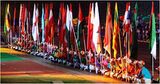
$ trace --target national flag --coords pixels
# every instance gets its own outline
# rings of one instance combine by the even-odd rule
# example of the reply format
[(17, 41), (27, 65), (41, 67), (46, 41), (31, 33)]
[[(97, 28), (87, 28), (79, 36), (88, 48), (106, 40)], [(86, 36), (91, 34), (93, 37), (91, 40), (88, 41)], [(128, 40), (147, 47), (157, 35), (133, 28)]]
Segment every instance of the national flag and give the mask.
[(33, 16), (33, 20), (32, 31), (32, 36), (34, 41), (38, 41), (39, 43), (39, 36), (38, 23), (38, 8), (36, 8), (36, 4), (34, 4)]
[(126, 5), (126, 9), (124, 17), (123, 25), (124, 25), (126, 33), (127, 32), (129, 32), (130, 28), (130, 4), (129, 1)]
[(117, 51), (118, 45), (117, 38), (118, 40), (119, 29), (118, 16), (118, 12), (117, 1), (115, 4), (114, 18), (114, 22), (113, 33), (113, 37), (112, 42), (113, 40), (113, 47), (112, 45), (113, 51), (113, 57), (116, 58), (117, 56)]
[(135, 26), (137, 26), (137, 22), (136, 24), (137, 18), (138, 6), (138, 4), (136, 2), (134, 9), (134, 22)]
[(50, 31), (49, 35), (50, 34), (49, 36), (49, 40), (52, 45), (53, 41), (54, 37), (53, 39), (54, 35), (54, 23), (53, 10), (52, 12), (53, 6), (51, 2), (50, 6), (50, 10), (49, 21), (49, 25), (50, 29), (49, 27)]
[(28, 27), (29, 29), (28, 22), (28, 11), (26, 6), (25, 8), (25, 19), (26, 29), (26, 33), (28, 33)]
[(28, 15), (28, 22), (29, 30), (28, 28), (28, 33), (30, 36), (32, 31), (31, 22), (31, 15), (29, 10)]
[(152, 56), (156, 59), (156, 24), (155, 20), (154, 7), (154, 2), (152, 2), (152, 6), (151, 15), (152, 19), (151, 17), (152, 21), (151, 19), (152, 23), (151, 25), (152, 25), (151, 38), (151, 52)]
[(138, 5), (136, 2), (134, 9), (133, 21), (132, 25), (133, 23), (132, 32), (132, 40), (133, 42), (131, 46), (131, 58), (136, 59), (137, 59), (138, 55), (138, 49), (137, 36), (137, 31), (136, 33), (137, 27), (137, 15), (138, 9)]
[(6, 7), (5, 13), (5, 17), (4, 28), (4, 32), (6, 35), (6, 32), (10, 30), (10, 21), (9, 23), (10, 18), (10, 14), (9, 9), (10, 5), (8, 4)]
[(59, 36), (60, 46), (62, 46), (65, 50), (67, 46), (66, 35), (66, 29), (65, 25), (66, 21), (66, 10), (64, 6), (64, 3), (60, 3), (59, 16), (58, 22), (59, 30)]
[(42, 12), (41, 23), (42, 35), (42, 43), (46, 42), (45, 41), (45, 38), (44, 33), (45, 35), (44, 31), (45, 29), (44, 30), (45, 25), (44, 18), (44, 8), (42, 4)]
[(12, 30), (14, 36), (16, 33), (16, 28), (15, 30), (16, 26), (16, 7), (14, 7), (14, 12), (13, 25)]
[(93, 28), (93, 34), (92, 41), (93, 41), (96, 52), (99, 53), (101, 52), (101, 43), (100, 30), (100, 24), (99, 15), (98, 4), (96, 1), (95, 6), (95, 14)]
[(72, 5), (70, 3), (70, 9), (68, 5), (67, 4), (67, 9), (66, 22), (66, 26), (69, 32), (70, 31), (71, 31), (73, 26), (72, 21), (73, 17), (72, 16)]
[(48, 39), (49, 35), (49, 30), (50, 32), (48, 24), (49, 22), (49, 15), (48, 8), (48, 4), (46, 2), (45, 7), (45, 17), (44, 15), (45, 23), (45, 42), (49, 43), (49, 37)]
[(71, 48), (70, 41), (70, 17), (69, 6), (67, 4), (66, 17), (66, 37), (69, 49)]
[(88, 30), (87, 43), (87, 50), (91, 50), (90, 49), (94, 50), (94, 46), (92, 45), (94, 45), (92, 40), (93, 34), (93, 27), (94, 13), (94, 4), (92, 3), (90, 3), (89, 9), (88, 22)]
[(21, 32), (22, 36), (24, 36), (26, 32), (25, 31), (25, 19), (26, 13), (25, 6), (26, 5), (22, 4), (21, 15), (21, 19), (20, 17), (21, 21)]
[(75, 43), (75, 33), (74, 32), (72, 20), (73, 20), (72, 13), (72, 4), (70, 4), (70, 9), (67, 4), (67, 9), (66, 22), (67, 31), (65, 32), (67, 32), (68, 44), (69, 48), (76, 48)]
[(81, 5), (79, 3), (79, 8), (78, 17), (78, 21), (77, 34), (77, 38), (78, 48), (82, 49), (81, 48), (81, 44), (80, 46), (81, 42), (80, 44), (81, 40), (80, 42), (81, 35), (80, 34), (80, 30), (83, 30), (81, 29), (80, 28), (80, 23), (82, 22), (83, 18), (82, 10), (81, 9)]
[(132, 44), (132, 30), (130, 21), (131, 17), (130, 13), (131, 15), (130, 10), (130, 3), (129, 1), (126, 5), (126, 9), (124, 17), (124, 19), (123, 23), (126, 34), (126, 40), (123, 42), (127, 42), (124, 44), (128, 44), (126, 46), (127, 50), (126, 54), (128, 58), (129, 57), (131, 56), (131, 51), (130, 47)]
[(112, 22), (112, 18), (110, 6), (110, 3), (108, 3), (107, 6), (106, 21), (106, 26), (105, 31), (104, 44), (104, 48), (111, 56), (111, 36)]
[(22, 16), (22, 13), (21, 15), (22, 11), (22, 4), (20, 4), (20, 8), (19, 19), (19, 30), (18, 28), (19, 32), (19, 38), (20, 36), (20, 32), (22, 25), (22, 18), (21, 20)]
[(63, 11), (62, 13), (63, 7), (64, 6), (63, 3), (60, 3), (59, 11), (58, 24), (57, 22), (58, 27), (58, 31), (59, 41), (60, 45), (59, 43), (60, 46), (63, 42), (63, 40), (62, 42), (63, 38), (61, 34), (62, 26), (62, 15)]

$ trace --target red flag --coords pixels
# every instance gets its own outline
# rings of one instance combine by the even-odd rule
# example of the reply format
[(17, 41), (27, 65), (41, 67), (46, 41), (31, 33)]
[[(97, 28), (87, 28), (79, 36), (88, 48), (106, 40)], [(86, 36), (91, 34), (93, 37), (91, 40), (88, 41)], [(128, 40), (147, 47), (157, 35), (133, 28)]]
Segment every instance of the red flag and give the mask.
[(66, 36), (66, 29), (65, 31), (66, 26), (65, 28), (66, 18), (66, 11), (64, 5), (64, 3), (61, 3), (60, 6), (60, 11), (59, 9), (61, 16), (60, 14), (59, 21), (60, 19), (62, 20), (58, 22), (62, 22), (58, 24), (62, 24), (60, 25), (59, 36), (61, 47), (62, 45), (65, 50), (67, 46), (67, 42), (65, 36), (66, 38), (65, 34)]
[(59, 14), (58, 22), (59, 30), (59, 41), (61, 45), (63, 42), (63, 35), (62, 28), (63, 30), (62, 25), (63, 27), (62, 21), (62, 17), (64, 5), (64, 3), (60, 3)]
[(111, 53), (111, 36), (112, 22), (112, 17), (110, 9), (110, 3), (107, 4), (108, 8), (107, 6), (108, 10), (107, 8), (107, 12), (106, 16), (107, 14), (106, 19), (106, 26), (105, 31), (104, 44), (104, 48), (110, 55)]
[(93, 24), (91, 20), (93, 19), (93, 8), (91, 2), (89, 8), (88, 22), (88, 31), (87, 44), (87, 50), (90, 50), (92, 46), (92, 42), (93, 28)]
[(72, 4), (70, 2), (70, 7), (69, 11), (70, 15), (69, 13), (70, 17), (69, 21), (70, 19), (69, 23), (70, 21), (69, 25), (70, 29), (69, 27), (70, 31), (69, 29), (70, 33), (70, 41), (73, 46), (73, 48), (76, 48), (76, 42), (75, 41), (76, 37), (75, 39), (75, 34), (72, 21), (73, 20), (72, 13)]
[(26, 13), (25, 9), (25, 5), (23, 3), (22, 5), (21, 18), (22, 25), (21, 28), (22, 26), (21, 33), (23, 36), (25, 33), (25, 13), (26, 15), (25, 11)]
[(53, 39), (54, 35), (54, 20), (53, 13), (52, 8), (53, 10), (53, 4), (51, 2), (50, 7), (50, 11), (49, 20), (49, 24), (48, 24), (50, 28), (49, 27), (50, 32), (49, 30), (50, 34), (49, 37), (48, 37), (51, 44), (52, 44), (54, 37)]
[(83, 16), (80, 4), (79, 5), (79, 9), (78, 20), (81, 22), (83, 20)]
[(48, 17), (49, 19), (48, 8), (48, 4), (45, 4), (45, 42), (47, 42), (48, 44), (49, 40), (48, 36), (50, 29), (49, 31), (48, 24), (49, 20)]
[(33, 21), (32, 28), (32, 36), (34, 41), (38, 41), (39, 43), (39, 33), (38, 24), (38, 20), (39, 12), (37, 6), (36, 8), (36, 4), (34, 4), (33, 16), (33, 20), (32, 23)]
[[(83, 39), (84, 41), (85, 39), (83, 34), (81, 37), (80, 32), (81, 34), (80, 29), (81, 31), (80, 26), (81, 21), (82, 23), (83, 17), (83, 16), (80, 3), (79, 4), (79, 10), (78, 14), (79, 12), (78, 17), (78, 21), (77, 34), (77, 40), (78, 48), (82, 48), (83, 50), (82, 44), (81, 46), (82, 42), (81, 44), (82, 41), (84, 43)], [(84, 50), (85, 48), (85, 43), (84, 45)], [(83, 33), (84, 35), (84, 32)]]

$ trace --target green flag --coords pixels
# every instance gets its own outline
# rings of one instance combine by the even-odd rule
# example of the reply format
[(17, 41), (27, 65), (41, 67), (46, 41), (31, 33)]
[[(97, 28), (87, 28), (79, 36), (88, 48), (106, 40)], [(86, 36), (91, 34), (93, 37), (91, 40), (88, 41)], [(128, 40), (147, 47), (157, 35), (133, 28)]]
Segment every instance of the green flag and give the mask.
[(156, 25), (154, 11), (154, 2), (152, 2), (152, 6), (151, 15), (152, 18), (151, 19), (152, 23), (151, 26), (152, 24), (151, 29), (152, 27), (151, 32), (151, 52), (152, 56), (156, 59)]
[(5, 17), (4, 28), (4, 32), (6, 35), (7, 30), (8, 32), (10, 28), (9, 18), (10, 14), (9, 16), (10, 12), (9, 14), (9, 5), (10, 7), (9, 3), (6, 7), (5, 13)]
[(137, 16), (138, 6), (136, 2), (134, 9), (133, 23), (131, 24), (133, 25), (132, 30), (133, 30), (132, 35), (132, 40), (133, 42), (131, 46), (131, 58), (136, 59), (137, 59), (138, 55), (138, 49), (137, 36), (136, 30), (137, 28), (137, 22), (136, 24), (137, 18)]

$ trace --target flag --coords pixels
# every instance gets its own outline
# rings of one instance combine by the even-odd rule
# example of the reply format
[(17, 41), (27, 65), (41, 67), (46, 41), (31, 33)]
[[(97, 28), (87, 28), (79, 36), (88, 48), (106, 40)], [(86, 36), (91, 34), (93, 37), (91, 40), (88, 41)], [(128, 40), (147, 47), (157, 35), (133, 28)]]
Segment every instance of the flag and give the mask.
[(67, 9), (66, 22), (67, 32), (68, 44), (69, 48), (76, 48), (75, 43), (75, 33), (74, 32), (72, 20), (73, 20), (72, 13), (72, 4), (70, 4), (70, 9), (67, 4)]
[(32, 36), (34, 41), (38, 41), (39, 43), (39, 36), (38, 23), (38, 8), (36, 8), (36, 4), (34, 4), (33, 16), (33, 20), (32, 31)]
[(131, 17), (130, 13), (131, 15), (130, 10), (130, 3), (129, 1), (126, 5), (126, 9), (124, 17), (124, 19), (123, 23), (126, 34), (126, 40), (123, 42), (127, 42), (124, 44), (128, 44), (126, 46), (127, 50), (126, 54), (128, 58), (129, 57), (131, 56), (131, 51), (130, 47), (132, 44), (132, 30), (130, 21)]
[(77, 38), (78, 48), (82, 49), (81, 48), (81, 47), (80, 43), (81, 45), (80, 41), (81, 43), (80, 38), (81, 37), (80, 34), (81, 36), (80, 31), (81, 30), (83, 29), (80, 29), (80, 23), (82, 22), (83, 18), (83, 16), (80, 4), (79, 3), (79, 8), (78, 17), (78, 21), (77, 34)]
[(45, 41), (44, 31), (45, 29), (44, 30), (45, 25), (44, 18), (44, 8), (42, 4), (42, 12), (41, 23), (42, 35), (42, 43), (46, 42)]
[(28, 33), (28, 11), (26, 6), (25, 9), (25, 17), (26, 29), (26, 33)]
[(61, 33), (62, 21), (62, 15), (63, 3), (60, 3), (59, 12), (58, 21), (57, 26), (58, 24), (58, 30), (59, 42), (59, 46), (61, 46), (62, 42)]
[(112, 22), (112, 17), (110, 7), (110, 3), (108, 3), (107, 6), (106, 21), (106, 26), (105, 31), (104, 44), (104, 48), (111, 56), (111, 36)]
[(49, 35), (50, 34), (48, 38), (49, 38), (50, 43), (52, 44), (54, 37), (53, 39), (54, 35), (54, 19), (52, 10), (53, 6), (51, 2), (50, 7), (50, 11), (49, 20), (49, 24), (48, 24), (50, 28), (49, 29), (49, 33), (50, 31)]
[(31, 23), (31, 19), (30, 10), (28, 13), (28, 24), (29, 28), (28, 33), (30, 35), (32, 31)]
[(137, 23), (136, 24), (137, 18), (138, 6), (136, 2), (134, 9), (134, 21), (135, 27)]
[(16, 28), (15, 30), (16, 26), (16, 7), (14, 7), (14, 12), (13, 25), (12, 30), (14, 36), (16, 33)]
[(66, 22), (66, 26), (69, 31), (71, 31), (73, 26), (72, 21), (73, 17), (72, 16), (72, 5), (70, 3), (70, 9), (68, 5), (67, 4), (67, 9)]
[(125, 31), (128, 32), (129, 32), (130, 26), (130, 4), (129, 1), (126, 5), (126, 9), (124, 17), (123, 25), (125, 26)]
[(94, 47), (92, 39), (93, 35), (93, 26), (94, 12), (94, 4), (92, 3), (93, 4), (90, 3), (89, 9), (88, 22), (88, 30), (87, 43), (87, 50), (91, 50), (90, 49), (94, 50)]
[(66, 17), (66, 37), (69, 49), (71, 48), (70, 41), (70, 17), (69, 6), (67, 4)]
[(152, 21), (151, 19), (152, 23), (151, 25), (152, 25), (151, 38), (151, 52), (152, 56), (156, 59), (156, 25), (154, 11), (154, 2), (152, 2), (152, 6), (151, 15), (152, 19), (151, 17)]
[(64, 6), (64, 3), (60, 3), (59, 16), (58, 22), (59, 30), (59, 36), (60, 46), (62, 46), (65, 50), (67, 46), (66, 33), (66, 29), (65, 25), (66, 21), (66, 10)]
[(61, 29), (62, 31), (62, 16), (63, 10), (62, 12), (63, 8), (63, 5), (64, 7), (63, 3), (60, 3), (59, 12), (58, 22), (57, 26), (58, 24), (58, 29), (59, 41), (60, 45), (64, 42), (62, 41), (63, 39), (62, 35), (60, 34), (62, 34)]
[(99, 15), (98, 4), (96, 1), (95, 6), (95, 15), (94, 20), (93, 24), (94, 22), (93, 27), (93, 38), (92, 36), (93, 39), (92, 40), (94, 44), (94, 47), (97, 53), (100, 53), (101, 51), (101, 43), (100, 30), (100, 24)]
[(6, 32), (10, 30), (10, 24), (9, 20), (10, 18), (10, 14), (9, 9), (10, 5), (9, 4), (6, 6), (5, 15), (6, 13), (5, 17), (4, 28), (4, 32), (6, 35)]
[(116, 58), (117, 54), (117, 50), (118, 44), (117, 40), (119, 31), (118, 16), (118, 10), (117, 3), (116, 1), (115, 6), (114, 18), (114, 22), (113, 33), (113, 37), (112, 42), (113, 40), (113, 46), (112, 47), (114, 52), (113, 53), (114, 58)]
[(60, 4), (59, 17), (58, 22), (60, 30), (59, 28), (59, 36), (61, 47), (62, 45), (65, 50), (67, 45), (66, 36), (66, 29), (65, 25), (66, 21), (66, 11), (64, 5), (64, 3), (62, 3)]
[(134, 9), (133, 21), (132, 25), (133, 23), (132, 32), (132, 40), (133, 42), (131, 48), (131, 58), (136, 59), (137, 59), (138, 55), (138, 49), (137, 36), (136, 29), (137, 31), (137, 18), (138, 6), (136, 2)]
[(21, 14), (20, 12), (21, 16), (21, 19), (20, 17), (21, 21), (21, 32), (22, 36), (24, 36), (26, 32), (25, 31), (25, 18), (26, 14), (25, 11), (26, 13), (25, 6), (26, 5), (22, 4)]
[(19, 30), (18, 28), (19, 32), (19, 34), (18, 34), (20, 38), (20, 32), (22, 25), (21, 26), (22, 22), (21, 18), (22, 14), (21, 15), (22, 11), (22, 4), (20, 4), (20, 8), (19, 19)]
[(45, 17), (44, 15), (45, 23), (45, 42), (49, 43), (49, 37), (48, 39), (49, 35), (49, 31), (50, 31), (48, 26), (49, 18), (48, 8), (48, 4), (46, 2), (45, 7)]

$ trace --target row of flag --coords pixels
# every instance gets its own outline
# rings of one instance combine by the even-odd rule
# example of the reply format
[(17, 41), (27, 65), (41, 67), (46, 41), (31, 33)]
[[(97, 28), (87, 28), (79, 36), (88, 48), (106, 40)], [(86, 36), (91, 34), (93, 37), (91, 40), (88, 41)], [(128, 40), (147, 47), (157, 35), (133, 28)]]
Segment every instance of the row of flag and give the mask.
[[(64, 3), (60, 3), (58, 21), (57, 27), (59, 36), (59, 46), (60, 46), (64, 48), (70, 47), (68, 48), (71, 49), (79, 50), (81, 46), (81, 42), (83, 42), (85, 50), (91, 50), (98, 53), (102, 52), (102, 43), (103, 43), (105, 45), (103, 47), (109, 55), (114, 57), (115, 58), (116, 58), (118, 54), (116, 53), (120, 52), (120, 56), (122, 56), (122, 51), (120, 31), (119, 25), (118, 6), (116, 1), (115, 5), (115, 9), (113, 23), (112, 22), (112, 15), (110, 5), (110, 3), (107, 3), (106, 21), (105, 34), (103, 42), (101, 40), (101, 34), (99, 12), (98, 4), (97, 2), (95, 3), (90, 3), (89, 8), (88, 20), (88, 24), (87, 29), (87, 37), (83, 36), (83, 40), (85, 41), (80, 41), (81, 35), (79, 34), (83, 33), (84, 36), (85, 31), (79, 31), (83, 29), (81, 29), (80, 25), (83, 19), (83, 14), (81, 9), (81, 5), (79, 3), (78, 11), (79, 9), (78, 15), (78, 19), (77, 32), (75, 32), (72, 21), (73, 20), (72, 11), (72, 4), (68, 4), (66, 7)], [(40, 41), (40, 33), (38, 24), (39, 22), (39, 12), (38, 8), (36, 4), (34, 4), (33, 14), (32, 23), (32, 27), (30, 28), (29, 26), (31, 21), (30, 20), (30, 11), (27, 11), (27, 6), (26, 8), (25, 4), (20, 4), (19, 25), (19, 32), (22, 37), (24, 37), (28, 34), (31, 34), (34, 41), (36, 41), (44, 43), (45, 42), (50, 44), (54, 44), (54, 33), (56, 29), (55, 27), (55, 23), (53, 13), (53, 4), (47, 4), (47, 3), (42, 5), (41, 27), (41, 38), (42, 40)], [(131, 14), (130, 6), (130, 2), (129, 1), (126, 5), (126, 10), (124, 16), (123, 23), (123, 27), (125, 35), (125, 39), (124, 44), (126, 47), (126, 56), (130, 57), (133, 50), (134, 46), (137, 46), (136, 41), (133, 39), (137, 38), (135, 37), (137, 14), (138, 7), (137, 3), (135, 4), (134, 13), (134, 18), (133, 23), (131, 23), (131, 18), (130, 14)], [(151, 52), (152, 56), (156, 59), (156, 30), (155, 25), (154, 6), (154, 2), (152, 2), (151, 20), (152, 24), (151, 43)], [(13, 33), (15, 29), (16, 9), (15, 7), (14, 9), (14, 19), (12, 29), (9, 21), (10, 17), (10, 14), (9, 9), (10, 5), (8, 4), (6, 8), (5, 16), (4, 29), (4, 33), (7, 33), (11, 29)], [(86, 44), (85, 39), (87, 39), (87, 43)], [(135, 25), (132, 28), (132, 24)], [(112, 50), (113, 48), (113, 52), (112, 54)]]

